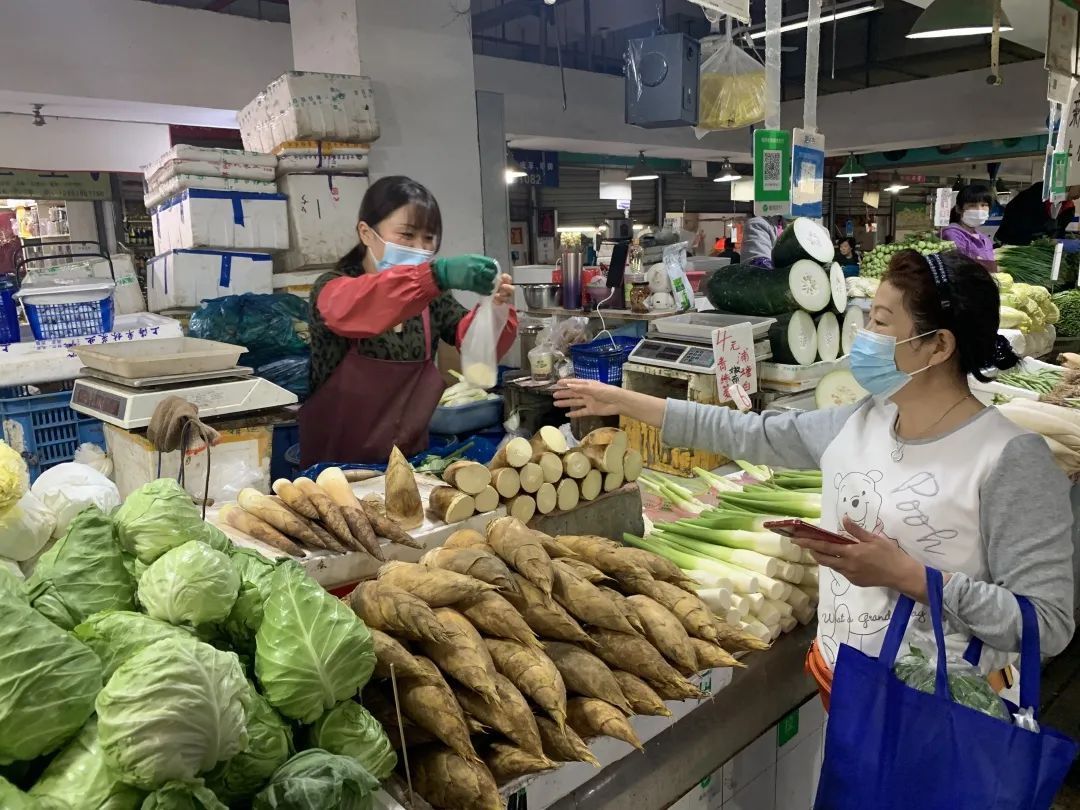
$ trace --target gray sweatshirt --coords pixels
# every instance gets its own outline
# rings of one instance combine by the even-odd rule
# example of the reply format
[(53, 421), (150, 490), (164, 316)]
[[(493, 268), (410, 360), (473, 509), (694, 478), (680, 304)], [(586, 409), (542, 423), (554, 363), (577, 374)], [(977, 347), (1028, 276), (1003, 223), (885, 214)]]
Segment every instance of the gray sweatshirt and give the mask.
[[(855, 406), (799, 413), (742, 414), (727, 408), (668, 399), (662, 436), (665, 445), (698, 447), (756, 463), (799, 469), (823, 469), (822, 527), (839, 532), (845, 515), (867, 530), (893, 539), (903, 551), (929, 566), (952, 574), (943, 591), (948, 649), (959, 656), (973, 634), (986, 644), (981, 664), (984, 671), (1004, 665), (1019, 649), (1021, 616), (1013, 594), (1028, 596), (1038, 612), (1042, 653), (1053, 656), (1063, 650), (1073, 636), (1073, 517), (1070, 504), (1070, 485), (1040, 436), (1019, 428), (991, 407), (946, 435), (929, 440), (901, 442), (894, 433), (896, 406), (868, 399)], [(877, 655), (897, 594), (884, 588), (860, 588), (825, 566), (820, 568), (818, 643), (831, 667), (840, 643), (852, 645), (871, 655)], [(904, 640), (931, 652), (934, 646), (926, 608), (918, 605)]]

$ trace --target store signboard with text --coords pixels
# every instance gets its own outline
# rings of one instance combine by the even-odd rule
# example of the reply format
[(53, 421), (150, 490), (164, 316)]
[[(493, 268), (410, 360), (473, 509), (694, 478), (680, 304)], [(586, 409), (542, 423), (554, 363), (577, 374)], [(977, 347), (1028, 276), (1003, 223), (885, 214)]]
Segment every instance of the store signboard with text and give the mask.
[(549, 187), (559, 187), (559, 153), (555, 151), (543, 151), (512, 149), (511, 153), (513, 157), (527, 174), (518, 181), (526, 185)]
[(759, 129), (754, 132), (754, 193), (755, 213), (760, 216), (787, 215), (791, 210), (791, 177), (792, 137), (790, 131)]
[(0, 198), (29, 199), (63, 201), (102, 201), (111, 199), (110, 174), (101, 172), (42, 172), (14, 169), (0, 169)]
[(823, 216), (823, 188), (825, 157), (825, 140), (822, 134), (812, 131), (794, 128), (793, 135), (791, 191), (792, 197), (791, 214), (796, 217), (809, 217), (819, 219)]

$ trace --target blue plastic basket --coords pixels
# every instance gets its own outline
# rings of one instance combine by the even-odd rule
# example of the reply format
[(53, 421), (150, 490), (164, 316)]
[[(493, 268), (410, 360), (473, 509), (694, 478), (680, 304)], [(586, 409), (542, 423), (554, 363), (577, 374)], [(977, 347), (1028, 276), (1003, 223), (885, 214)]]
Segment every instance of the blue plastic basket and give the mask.
[(15, 343), (19, 342), (21, 338), (19, 326), (17, 307), (14, 297), (15, 289), (14, 280), (8, 276), (0, 276), (0, 345)]
[(622, 368), (633, 349), (638, 345), (640, 339), (616, 335), (612, 338), (603, 337), (586, 344), (571, 345), (570, 350), (576, 378), (594, 380), (613, 385), (622, 385)]
[(100, 421), (77, 413), (69, 407), (72, 394), (70, 390), (41, 394), (26, 386), (0, 387), (0, 421), (2, 421), (5, 441), (24, 457), (28, 465), (31, 481), (35, 480), (44, 470), (73, 459), (76, 450), (80, 444), (90, 442), (105, 448), (103, 425)]
[(112, 292), (99, 300), (57, 304), (31, 304), (24, 301), (24, 307), (31, 330), (37, 340), (60, 339), (105, 333), (112, 330), (114, 322), (114, 310)]

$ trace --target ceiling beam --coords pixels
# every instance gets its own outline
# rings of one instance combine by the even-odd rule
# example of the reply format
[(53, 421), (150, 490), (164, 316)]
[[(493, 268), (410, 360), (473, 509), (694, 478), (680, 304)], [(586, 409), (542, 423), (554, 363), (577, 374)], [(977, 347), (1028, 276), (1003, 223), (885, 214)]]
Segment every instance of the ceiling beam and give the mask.
[(204, 10), (219, 12), (222, 11), (237, 1), (235, 0), (211, 0), (204, 8)]
[[(474, 13), (471, 18), (473, 31), (478, 32), (525, 17), (538, 15), (547, 5), (541, 0), (508, 0), (499, 6)], [(563, 5), (570, 0), (556, 0), (555, 5)]]

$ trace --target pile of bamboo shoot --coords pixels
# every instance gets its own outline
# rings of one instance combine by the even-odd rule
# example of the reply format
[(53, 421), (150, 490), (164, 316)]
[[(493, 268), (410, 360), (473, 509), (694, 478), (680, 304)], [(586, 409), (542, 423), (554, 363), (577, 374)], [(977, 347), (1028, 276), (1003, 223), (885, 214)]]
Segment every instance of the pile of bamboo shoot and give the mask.
[(555, 427), (543, 427), (529, 440), (517, 436), (505, 443), (487, 468), (473, 462), (457, 462), (446, 469), (444, 479), (450, 491), (440, 494), (440, 509), (458, 520), (468, 516), (469, 496), (476, 512), (490, 511), (500, 501), (506, 504), (508, 513), (527, 524), (536, 514), (571, 511), (583, 501), (592, 501), (602, 493), (614, 491), (625, 483), (636, 481), (642, 470), (642, 459), (639, 452), (628, 448), (626, 433), (616, 428), (602, 428), (587, 434), (578, 447), (570, 448), (563, 434)]
[[(396, 744), (406, 750), (416, 790), (436, 808), (502, 808), (497, 785), (574, 760), (597, 763), (584, 741), (605, 735), (642, 748), (628, 717), (636, 714), (669, 716), (665, 702), (703, 696), (687, 676), (714, 667), (740, 666), (729, 651), (765, 649), (761, 640), (715, 618), (677, 566), (650, 552), (626, 548), (611, 540), (589, 536), (552, 537), (529, 529), (514, 516), (490, 522), (485, 534), (465, 528), (415, 563), (390, 562), (346, 599), (373, 632), (377, 659), (376, 681), (364, 690), (363, 703), (379, 718)], [(394, 694), (403, 721), (399, 728)]]

